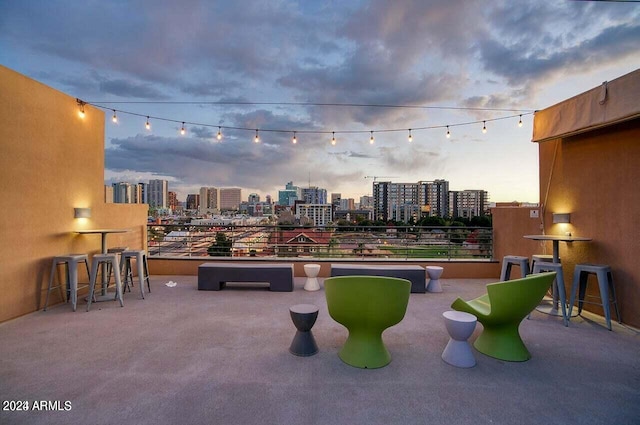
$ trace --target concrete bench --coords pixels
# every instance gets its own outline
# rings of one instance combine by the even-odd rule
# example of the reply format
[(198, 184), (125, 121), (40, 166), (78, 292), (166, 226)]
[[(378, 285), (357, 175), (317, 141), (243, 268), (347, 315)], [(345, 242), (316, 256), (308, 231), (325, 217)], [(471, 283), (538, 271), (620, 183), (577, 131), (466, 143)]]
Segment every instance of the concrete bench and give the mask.
[(393, 277), (406, 279), (411, 282), (411, 293), (426, 293), (426, 273), (424, 267), (417, 265), (386, 265), (342, 264), (331, 264), (331, 276), (348, 276), (353, 275), (376, 276)]
[(293, 291), (293, 283), (294, 271), (292, 263), (280, 264), (244, 264), (204, 263), (198, 267), (198, 290), (221, 290), (227, 282), (267, 282), (271, 291), (285, 292), (289, 292)]

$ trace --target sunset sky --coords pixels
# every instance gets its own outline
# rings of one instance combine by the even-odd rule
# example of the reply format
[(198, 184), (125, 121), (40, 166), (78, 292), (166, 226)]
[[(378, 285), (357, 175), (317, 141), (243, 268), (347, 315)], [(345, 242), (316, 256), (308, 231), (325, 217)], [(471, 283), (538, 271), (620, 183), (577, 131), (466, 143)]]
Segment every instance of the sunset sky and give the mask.
[[(105, 106), (105, 183), (165, 178), (182, 201), (201, 186), (242, 187), (244, 199), (250, 192), (274, 196), (289, 181), (304, 187), (310, 184), (354, 198), (371, 193), (372, 176), (396, 182), (449, 179), (451, 190), (482, 189), (489, 191), (491, 201), (538, 202), (538, 146), (531, 141), (533, 115), (529, 112), (547, 107), (640, 67), (640, 3), (573, 1), (459, 1), (455, 0), (293, 1), (276, 0), (250, 1), (41, 1), (0, 1), (0, 64), (85, 101)], [(340, 106), (335, 104), (422, 106), (418, 108)], [(146, 115), (176, 121), (151, 120), (151, 131), (145, 129)], [(112, 109), (117, 110), (118, 124), (111, 123)], [(223, 139), (217, 142), (218, 125), (223, 128)], [(255, 129), (260, 129), (260, 143), (254, 143)], [(331, 145), (331, 132), (336, 132), (337, 145)], [(425, 129), (412, 131), (413, 142), (408, 141), (408, 129)], [(297, 131), (297, 145), (291, 142), (293, 131)], [(187, 133), (178, 134), (184, 120)], [(449, 124), (451, 138), (444, 137)], [(480, 131), (486, 120), (487, 133)], [(371, 130), (376, 140), (370, 144)]]

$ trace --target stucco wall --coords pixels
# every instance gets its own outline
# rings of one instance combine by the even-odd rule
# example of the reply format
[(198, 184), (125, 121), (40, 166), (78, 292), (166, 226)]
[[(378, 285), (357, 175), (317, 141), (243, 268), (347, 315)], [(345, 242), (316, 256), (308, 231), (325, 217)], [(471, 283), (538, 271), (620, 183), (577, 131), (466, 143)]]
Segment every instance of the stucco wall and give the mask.
[[(517, 255), (530, 257), (534, 254), (551, 254), (551, 246), (549, 245), (545, 251), (545, 246), (522, 237), (525, 235), (541, 234), (541, 221), (540, 216), (541, 212), (539, 207), (496, 207), (491, 210), (493, 220), (494, 236), (494, 258), (499, 261), (501, 267), (503, 257), (507, 255)], [(518, 267), (512, 267), (510, 279), (521, 278), (521, 272)], [(497, 275), (499, 277), (500, 269)]]
[[(52, 256), (70, 253), (97, 253), (100, 249), (100, 235), (78, 235), (73, 231), (83, 228), (125, 228), (130, 232), (107, 237), (108, 246), (127, 245), (131, 248), (146, 248), (146, 205), (104, 204), (104, 112), (85, 106), (86, 118), (79, 119), (76, 99), (1, 66), (0, 67), (0, 182), (3, 215), (0, 226), (0, 322), (37, 310), (43, 304)], [(91, 207), (93, 216), (88, 219), (73, 219), (74, 207)], [(79, 278), (86, 282), (86, 273)], [(60, 299), (53, 297), (54, 304)]]
[[(640, 328), (640, 273), (638, 267), (640, 194), (638, 183), (640, 179), (640, 120), (636, 120), (576, 136), (539, 143), (541, 201), (546, 203), (544, 210), (544, 226), (547, 234), (558, 234), (569, 231), (576, 236), (592, 237), (594, 241), (568, 244), (560, 242), (560, 250), (567, 287), (571, 285), (575, 264), (585, 262), (607, 264), (612, 267), (614, 282), (623, 322)], [(552, 212), (571, 212), (571, 223), (567, 225), (552, 225)], [(594, 279), (589, 285), (591, 295), (599, 295)], [(602, 314), (602, 308), (590, 305), (589, 310)]]

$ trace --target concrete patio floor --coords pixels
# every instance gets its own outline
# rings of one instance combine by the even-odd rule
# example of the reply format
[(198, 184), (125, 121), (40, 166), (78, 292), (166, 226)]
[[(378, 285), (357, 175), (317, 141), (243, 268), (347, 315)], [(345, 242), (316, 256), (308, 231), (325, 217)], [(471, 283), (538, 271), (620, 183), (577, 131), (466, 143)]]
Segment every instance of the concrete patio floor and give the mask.
[[(488, 280), (442, 280), (444, 293), (411, 295), (405, 320), (383, 333), (393, 361), (384, 369), (362, 370), (344, 364), (336, 355), (348, 332), (328, 316), (324, 291), (304, 292), (304, 278), (296, 278), (294, 293), (278, 293), (259, 288), (233, 287), (217, 292), (197, 291), (196, 276), (152, 276), (152, 292), (142, 301), (136, 289), (125, 295), (124, 309), (114, 302), (94, 304), (88, 314), (82, 300), (76, 313), (63, 304), (0, 324), (0, 424), (446, 424), (640, 424), (640, 336), (636, 330), (615, 324), (611, 333), (597, 316), (574, 317), (567, 329), (559, 318), (534, 311), (530, 320), (523, 320), (520, 332), (533, 357), (525, 363), (512, 363), (496, 360), (474, 351), (478, 364), (472, 369), (458, 369), (443, 362), (440, 355), (448, 340), (442, 316), (457, 296), (468, 299), (481, 295)], [(287, 308), (298, 303), (314, 303), (321, 309), (313, 331), (321, 352), (306, 358), (292, 356), (287, 350), (295, 331)], [(8, 411), (9, 401), (28, 401), (30, 411)], [(32, 410), (35, 401), (49, 401), (60, 410)], [(470, 341), (474, 341), (482, 327), (478, 325)], [(178, 282), (174, 288), (164, 285), (168, 281)]]

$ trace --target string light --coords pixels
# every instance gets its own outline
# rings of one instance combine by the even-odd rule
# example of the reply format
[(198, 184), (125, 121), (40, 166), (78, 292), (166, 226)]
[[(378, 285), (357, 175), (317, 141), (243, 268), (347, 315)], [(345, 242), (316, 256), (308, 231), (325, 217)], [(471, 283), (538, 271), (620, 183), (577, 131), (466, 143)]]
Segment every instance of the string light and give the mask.
[(78, 112), (79, 117), (83, 119), (85, 118), (85, 112), (84, 108), (85, 102), (79, 99), (76, 99), (78, 106), (79, 109)]
[[(197, 104), (208, 104), (213, 102), (101, 102), (102, 104), (91, 102), (86, 102), (78, 98), (76, 100), (78, 105), (80, 117), (85, 117), (85, 112), (84, 105), (88, 104), (98, 108), (113, 112), (112, 119), (116, 123), (118, 114), (125, 114), (142, 117), (146, 117), (145, 126), (147, 130), (151, 130), (150, 119), (169, 122), (178, 124), (182, 123), (186, 135), (186, 124), (205, 127), (218, 127), (217, 139), (222, 140), (222, 126), (204, 123), (181, 121), (163, 117), (151, 116), (104, 106), (104, 104), (117, 103), (144, 103)], [(450, 126), (465, 126), (477, 124), (483, 122), (482, 130), (485, 134), (487, 130), (486, 122), (496, 121), (518, 117), (518, 126), (522, 127), (522, 117), (525, 115), (532, 115), (536, 111), (508, 109), (500, 109), (500, 111), (512, 111), (516, 114), (489, 119), (456, 123), (450, 125), (446, 125), (447, 130), (446, 137), (450, 139)], [(408, 129), (408, 138), (411, 143), (413, 140), (412, 131), (419, 131), (442, 128), (442, 125), (432, 125)], [(388, 129), (369, 130), (371, 138), (370, 143), (374, 142), (373, 132), (381, 132), (385, 133), (394, 132), (407, 131), (407, 129), (395, 128), (386, 128)], [(293, 133), (297, 143), (297, 130), (287, 129), (268, 128), (262, 130), (265, 131), (279, 133)], [(256, 143), (260, 142), (258, 129), (243, 127), (225, 126), (225, 129), (239, 130), (244, 131), (256, 131), (258, 137)], [(436, 107), (423, 107), (431, 109), (468, 109), (477, 110), (498, 111), (498, 109), (476, 108)], [(326, 134), (330, 131), (320, 129), (318, 130), (302, 130), (303, 133), (314, 134)], [(367, 130), (345, 130), (336, 132), (340, 133), (363, 133)], [(381, 107), (391, 107), (424, 108), (417, 106), (373, 105)], [(336, 104), (333, 106), (364, 106), (366, 105), (346, 104)], [(335, 135), (336, 131), (332, 131), (332, 137), (331, 142), (334, 146), (336, 142)], [(323, 106), (331, 106), (334, 104), (317, 104)]]
[(186, 131), (184, 125), (186, 123), (182, 122), (182, 126), (180, 132), (181, 135), (185, 135)]
[(256, 132), (255, 135), (254, 141), (255, 143), (259, 143), (260, 141), (258, 130), (257, 128), (255, 131)]
[(116, 116), (116, 112), (117, 111), (113, 110), (112, 122), (115, 123), (119, 122), (118, 121), (117, 114)]
[(297, 140), (296, 133), (294, 130), (293, 134), (292, 143), (295, 144), (297, 143)]

